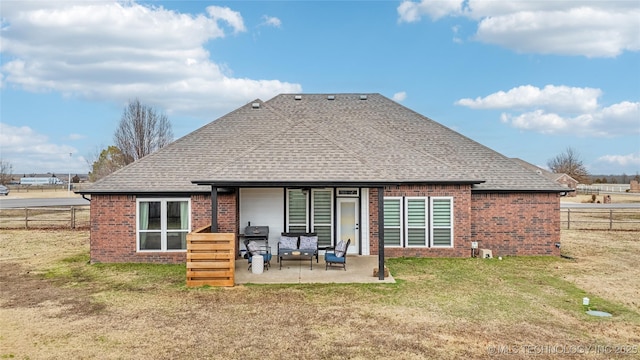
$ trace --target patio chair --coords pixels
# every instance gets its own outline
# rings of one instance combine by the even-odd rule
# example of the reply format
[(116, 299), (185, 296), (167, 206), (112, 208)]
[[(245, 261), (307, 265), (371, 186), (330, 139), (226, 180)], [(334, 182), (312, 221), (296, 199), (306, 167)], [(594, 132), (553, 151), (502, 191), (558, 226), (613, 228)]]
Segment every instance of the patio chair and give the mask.
[[(347, 250), (350, 244), (350, 239), (348, 239), (346, 243), (342, 240), (334, 247), (328, 247), (325, 253), (325, 261), (326, 265), (325, 270), (326, 270), (330, 267), (342, 267), (346, 271)], [(334, 251), (328, 251), (332, 249)]]
[(264, 265), (264, 269), (267, 270), (269, 269), (272, 256), (270, 249), (267, 245), (259, 245), (257, 242), (246, 239), (245, 238), (244, 243), (247, 250), (247, 256), (249, 267), (248, 265), (248, 270), (250, 270), (252, 266), (252, 257), (255, 255), (260, 255), (263, 257)]

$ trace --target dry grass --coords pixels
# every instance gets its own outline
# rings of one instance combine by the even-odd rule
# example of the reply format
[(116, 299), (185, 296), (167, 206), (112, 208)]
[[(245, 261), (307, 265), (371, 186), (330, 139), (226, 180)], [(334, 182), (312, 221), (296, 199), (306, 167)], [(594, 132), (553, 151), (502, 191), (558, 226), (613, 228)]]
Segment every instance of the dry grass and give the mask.
[(81, 195), (75, 194), (73, 191), (69, 192), (66, 186), (10, 186), (10, 194), (5, 198), (54, 198), (77, 197), (81, 197)]
[[(596, 195), (596, 203), (598, 200), (601, 204), (604, 200), (604, 196), (610, 195), (611, 199), (611, 203), (640, 203), (640, 194), (621, 193), (617, 193), (607, 194), (603, 193), (603, 194)], [(592, 202), (592, 195), (579, 194), (579, 195), (573, 197), (571, 196), (562, 197), (560, 202), (573, 203), (587, 203)]]
[[(640, 270), (635, 265), (640, 246), (637, 232), (563, 231), (563, 253), (573, 256), (574, 260), (551, 257), (510, 257), (503, 260), (461, 259), (395, 259), (388, 263), (399, 284), (354, 284), (238, 286), (230, 289), (214, 288), (187, 289), (184, 285), (184, 266), (148, 265), (142, 264), (88, 265), (88, 231), (3, 231), (0, 241), (0, 284), (3, 290), (0, 299), (0, 358), (37, 359), (80, 358), (113, 359), (124, 358), (157, 359), (229, 359), (233, 358), (324, 359), (424, 359), (493, 358), (491, 351), (500, 346), (513, 352), (508, 358), (532, 358), (525, 351), (525, 345), (548, 346), (629, 345), (632, 352), (640, 343), (640, 319), (639, 308)], [(612, 319), (585, 316), (581, 301), (583, 296), (590, 297), (594, 308), (614, 313)], [(580, 358), (638, 358), (638, 355), (598, 354), (573, 354)], [(556, 358), (555, 354), (541, 353), (535, 358)]]
[(563, 236), (563, 244), (562, 253), (575, 259), (560, 266), (558, 274), (563, 278), (573, 282), (578, 286), (588, 292), (604, 298), (618, 302), (640, 313), (640, 270), (637, 265), (640, 254), (640, 232), (574, 231), (564, 231)]

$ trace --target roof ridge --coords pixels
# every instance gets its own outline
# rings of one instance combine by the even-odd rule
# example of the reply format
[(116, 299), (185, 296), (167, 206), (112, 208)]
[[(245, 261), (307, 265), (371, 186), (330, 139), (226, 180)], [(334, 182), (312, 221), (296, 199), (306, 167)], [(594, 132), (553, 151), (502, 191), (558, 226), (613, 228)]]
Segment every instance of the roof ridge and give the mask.
[[(270, 137), (265, 137), (265, 140), (260, 142), (252, 147), (247, 147), (246, 150), (231, 158), (224, 162), (219, 163), (219, 166), (211, 169), (212, 172), (218, 171), (225, 168), (229, 164), (234, 162), (238, 159), (243, 157), (247, 154), (252, 152), (256, 150), (262, 146), (266, 143), (273, 140), (281, 134), (286, 131), (287, 128), (284, 128), (275, 133)], [(261, 101), (260, 102), (262, 105), (260, 110), (268, 110), (276, 114), (280, 118), (289, 123), (292, 123), (288, 118), (284, 116), (278, 111), (274, 110), (273, 106), (268, 106), (267, 102)], [(249, 102), (249, 103), (242, 107), (236, 110), (236, 111), (252, 105), (253, 102)]]

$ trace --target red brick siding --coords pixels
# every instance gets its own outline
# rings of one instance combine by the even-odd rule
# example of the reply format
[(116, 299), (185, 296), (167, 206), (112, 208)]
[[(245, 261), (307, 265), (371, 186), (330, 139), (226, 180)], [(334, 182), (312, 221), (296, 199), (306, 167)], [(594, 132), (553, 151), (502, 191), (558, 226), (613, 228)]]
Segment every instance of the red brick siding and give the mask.
[[(385, 257), (415, 256), (420, 257), (467, 257), (471, 255), (471, 241), (478, 241), (479, 247), (492, 250), (494, 256), (507, 255), (559, 255), (559, 249), (554, 245), (560, 241), (559, 195), (555, 194), (539, 193), (509, 193), (471, 194), (470, 186), (454, 185), (435, 185), (431, 186), (406, 186), (385, 188), (385, 197), (392, 196), (450, 196), (454, 198), (454, 248), (401, 248), (385, 247)], [(378, 189), (370, 189), (369, 198), (370, 254), (378, 254)]]
[[(469, 185), (426, 185), (422, 186), (401, 186), (385, 187), (384, 197), (397, 196), (412, 196), (429, 197), (442, 196), (453, 197), (454, 213), (454, 248), (407, 248), (385, 247), (385, 257), (399, 257), (403, 256), (420, 257), (459, 257), (470, 256), (470, 247), (471, 217), (470, 213), (471, 203), (471, 190)], [(373, 256), (378, 254), (379, 235), (378, 230), (378, 190), (374, 188), (369, 191), (369, 225), (371, 230), (370, 237), (370, 252)]]
[(560, 255), (560, 250), (555, 245), (560, 242), (560, 202), (558, 194), (550, 193), (480, 193), (472, 195), (472, 205), (471, 210), (472, 218), (471, 235), (472, 241), (478, 241), (480, 248), (491, 249), (494, 256), (503, 255)]
[[(394, 186), (385, 188), (385, 196), (449, 196), (454, 198), (454, 248), (385, 248), (385, 255), (389, 257), (410, 256), (449, 257), (470, 257), (470, 241), (478, 241), (480, 248), (492, 249), (494, 255), (559, 255), (559, 249), (554, 245), (560, 241), (559, 196), (555, 194), (506, 193), (493, 194), (489, 193), (472, 194), (469, 185), (431, 185), (427, 186)], [(91, 205), (91, 226), (90, 253), (92, 262), (139, 262), (180, 263), (185, 261), (185, 252), (136, 253), (136, 197), (129, 195), (93, 195)], [(219, 232), (239, 233), (238, 214), (238, 192), (231, 194), (219, 194), (218, 199), (218, 222)], [(204, 194), (193, 194), (191, 198), (191, 220), (192, 230), (209, 225), (211, 220), (211, 196)], [(377, 188), (369, 191), (370, 254), (378, 254), (378, 219)]]
[[(91, 211), (90, 257), (92, 262), (118, 263), (122, 262), (147, 263), (182, 263), (186, 261), (186, 252), (136, 252), (136, 196), (128, 195), (99, 195), (93, 194), (91, 201)], [(237, 193), (231, 194), (222, 194), (218, 196), (218, 212), (219, 232), (229, 232), (238, 233), (237, 224)], [(192, 230), (206, 226), (211, 223), (211, 195), (195, 194), (191, 196), (191, 220)]]

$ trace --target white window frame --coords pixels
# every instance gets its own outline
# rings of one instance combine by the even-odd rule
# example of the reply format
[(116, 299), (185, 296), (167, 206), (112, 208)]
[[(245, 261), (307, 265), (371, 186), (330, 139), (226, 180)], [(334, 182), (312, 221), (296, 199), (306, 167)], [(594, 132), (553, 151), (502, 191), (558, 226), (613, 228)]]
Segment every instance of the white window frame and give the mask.
[[(408, 196), (404, 198), (404, 223), (403, 230), (405, 234), (404, 238), (406, 242), (403, 247), (414, 248), (420, 248), (429, 247), (430, 243), (430, 237), (431, 233), (430, 228), (430, 201), (428, 197), (412, 197)], [(424, 226), (409, 226), (409, 200), (419, 200), (423, 202), (425, 210), (424, 219)], [(425, 239), (423, 245), (409, 245), (409, 228), (414, 229), (423, 229), (425, 234)]]
[[(455, 236), (454, 232), (455, 214), (454, 198), (450, 196), (420, 197), (402, 196), (394, 196), (392, 197), (384, 197), (384, 200), (396, 200), (400, 201), (400, 245), (389, 245), (385, 243), (384, 247), (393, 248), (454, 248), (454, 242)], [(414, 200), (416, 199), (425, 200), (425, 245), (408, 245), (408, 232), (409, 228), (408, 219), (408, 200)], [(434, 214), (433, 208), (434, 200), (442, 200), (444, 199), (450, 201), (450, 224), (447, 226), (434, 226), (433, 218)], [(451, 243), (448, 245), (433, 245), (434, 233), (434, 229), (449, 229), (451, 237)], [(391, 228), (395, 229), (399, 226), (389, 226), (384, 223), (384, 229)], [(421, 228), (413, 226), (412, 228)]]
[[(454, 198), (446, 196), (440, 196), (438, 197), (429, 197), (429, 214), (430, 212), (429, 219), (430, 237), (429, 246), (433, 248), (454, 248), (454, 238), (455, 240), (454, 231), (455, 216)], [(444, 226), (434, 227), (433, 215), (434, 217), (433, 204), (434, 200), (450, 200), (450, 223), (448, 226)], [(437, 245), (433, 244), (434, 234), (433, 235), (434, 229), (449, 229), (450, 231), (451, 241), (449, 245)]]
[[(387, 248), (404, 248), (404, 229), (403, 231), (404, 225), (404, 214), (403, 197), (384, 197), (383, 201), (388, 200), (398, 200), (400, 203), (400, 221), (399, 226), (387, 226), (387, 224), (384, 224), (384, 230), (386, 231), (387, 228), (394, 229), (399, 229), (400, 237), (400, 245), (390, 245), (385, 242), (384, 247)], [(384, 203), (377, 206), (384, 206)]]
[[(191, 230), (191, 198), (136, 198), (136, 252), (144, 253), (155, 252), (186, 252), (186, 249), (167, 249), (167, 232), (184, 232), (189, 233)], [(140, 202), (160, 202), (161, 210), (161, 225), (159, 231), (161, 235), (161, 249), (157, 250), (157, 249), (146, 250), (140, 249), (140, 233), (144, 231), (140, 230)], [(167, 202), (187, 202), (188, 214), (188, 224), (186, 230), (172, 229), (167, 229)], [(159, 230), (147, 231), (155, 233)]]

